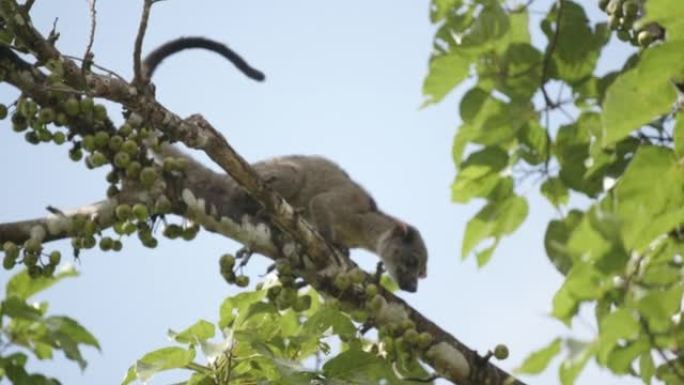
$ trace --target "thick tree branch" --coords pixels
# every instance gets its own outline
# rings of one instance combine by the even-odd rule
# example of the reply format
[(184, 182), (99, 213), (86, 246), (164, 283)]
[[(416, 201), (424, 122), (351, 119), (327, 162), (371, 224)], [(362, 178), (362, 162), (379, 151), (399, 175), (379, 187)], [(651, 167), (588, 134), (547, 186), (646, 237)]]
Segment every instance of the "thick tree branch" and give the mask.
[[(261, 204), (275, 227), (246, 220), (238, 223), (226, 217), (216, 217), (207, 213), (205, 203), (195, 197), (187, 187), (175, 196), (178, 211), (184, 202), (188, 210), (184, 213), (211, 230), (216, 231), (249, 245), (252, 249), (273, 259), (291, 255), (301, 255), (314, 263), (297, 267), (297, 273), (318, 290), (325, 294), (362, 309), (365, 307), (365, 298), (355, 287), (342, 291), (334, 285), (335, 274), (355, 265), (328, 243), (307, 224), (285, 200), (269, 188), (242, 157), (232, 148), (221, 134), (198, 114), (184, 120), (168, 110), (145, 93), (141, 93), (132, 85), (115, 78), (87, 73), (83, 76), (77, 64), (66, 58), (33, 28), (28, 17), (13, 0), (0, 0), (0, 12), (17, 38), (42, 62), (56, 60), (63, 64), (65, 84), (75, 89), (87, 89), (89, 93), (121, 104), (131, 111), (141, 116), (146, 123), (181, 141), (188, 146), (203, 151)], [(434, 342), (431, 347), (421, 354), (421, 358), (445, 378), (460, 385), (491, 384), (523, 384), (479, 355), (396, 296), (384, 290), (380, 290), (388, 306), (400, 312), (415, 323), (417, 331), (431, 333)], [(50, 104), (47, 84), (36, 70), (5, 48), (0, 48), (0, 68), (12, 74), (6, 79), (41, 104)], [(22, 224), (4, 225), (1, 229), (21, 229), (27, 227), (26, 222)], [(87, 124), (76, 117), (69, 124), (86, 128)], [(277, 234), (285, 234), (295, 242), (282, 243)], [(382, 321), (374, 319), (375, 327)], [(370, 281), (373, 277), (366, 275), (365, 280)]]

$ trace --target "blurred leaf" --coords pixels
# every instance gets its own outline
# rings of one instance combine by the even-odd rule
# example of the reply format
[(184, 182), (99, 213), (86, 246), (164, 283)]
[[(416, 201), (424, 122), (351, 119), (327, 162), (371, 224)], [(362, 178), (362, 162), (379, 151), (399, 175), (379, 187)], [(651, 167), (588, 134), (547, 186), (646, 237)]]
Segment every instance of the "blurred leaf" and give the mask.
[(212, 338), (215, 334), (215, 328), (214, 324), (205, 320), (200, 320), (196, 322), (196, 323), (177, 334), (172, 336), (176, 341), (181, 343), (192, 344), (205, 340)]
[(508, 163), (508, 155), (501, 149), (494, 147), (487, 147), (479, 151), (472, 153), (462, 164), (460, 170), (452, 187), (452, 199), (456, 202), (466, 202), (474, 197), (485, 197), (495, 188), (500, 179), (500, 171), (504, 169)]
[(608, 360), (608, 356), (616, 345), (621, 339), (633, 339), (639, 334), (640, 326), (632, 310), (621, 308), (609, 314), (603, 318), (600, 324), (600, 336), (598, 344), (598, 349), (597, 358), (600, 362), (605, 364)]
[(544, 181), (541, 186), (541, 191), (543, 195), (547, 198), (552, 205), (556, 207), (567, 204), (569, 198), (569, 194), (568, 189), (562, 182), (559, 178), (555, 177), (550, 177)]
[(553, 358), (559, 354), (561, 349), (561, 338), (556, 338), (548, 345), (530, 354), (516, 371), (517, 373), (532, 374), (536, 374), (540, 373), (547, 368)]
[(637, 305), (639, 311), (647, 320), (652, 332), (658, 332), (666, 330), (672, 323), (672, 316), (680, 310), (681, 306), (682, 296), (684, 292), (684, 286), (678, 285), (665, 290), (653, 290), (640, 299)]
[(674, 150), (676, 155), (679, 160), (684, 156), (684, 117), (681, 113), (677, 115), (676, 123), (673, 130), (674, 146)]
[(629, 374), (632, 367), (632, 362), (641, 354), (650, 350), (649, 344), (646, 339), (643, 338), (637, 341), (629, 341), (623, 346), (618, 346), (613, 350), (610, 353), (607, 358), (607, 363), (603, 363), (616, 374)]
[(159, 372), (178, 368), (182, 368), (191, 363), (195, 356), (194, 348), (188, 350), (178, 347), (165, 347), (144, 355), (141, 359), (137, 361), (135, 365), (129, 369), (121, 385), (126, 385), (139, 378), (143, 383), (149, 381), (153, 375)]
[(582, 220), (584, 214), (578, 210), (571, 210), (563, 220), (551, 220), (548, 225), (545, 235), (544, 244), (547, 254), (550, 260), (554, 265), (563, 275), (567, 274), (573, 263), (573, 253), (570, 252), (567, 243), (574, 231)]
[(446, 54), (435, 56), (430, 60), (428, 74), (424, 81), (423, 88), (423, 93), (426, 97), (423, 106), (438, 103), (454, 88), (466, 78), (469, 72), (470, 65), (472, 59), (466, 56), (461, 52), (452, 51)]
[(640, 355), (639, 366), (639, 374), (643, 382), (650, 385), (654, 374), (655, 374), (655, 366), (650, 350)]
[(78, 276), (78, 272), (72, 267), (68, 267), (54, 274), (54, 277), (43, 277), (33, 278), (29, 277), (27, 270), (24, 270), (15, 275), (7, 282), (6, 289), (6, 296), (16, 295), (23, 299), (27, 299), (33, 295), (50, 287), (61, 280), (65, 278)]
[(497, 240), (503, 236), (511, 233), (517, 229), (524, 221), (528, 212), (528, 205), (524, 198), (516, 196), (512, 196), (504, 200), (489, 202), (480, 211), (477, 215), (468, 222), (465, 233), (462, 248), (462, 256), (466, 256), (481, 242), (488, 238), (493, 238)]
[(28, 304), (20, 297), (13, 295), (5, 299), (1, 304), (2, 314), (9, 317), (23, 319), (33, 321), (42, 321), (42, 315), (40, 311), (34, 307)]
[(578, 375), (581, 373), (589, 359), (594, 355), (595, 351), (594, 345), (589, 345), (573, 357), (570, 357), (561, 364), (559, 370), (559, 374), (562, 385), (573, 385)]
[(244, 320), (248, 314), (247, 309), (254, 303), (260, 302), (266, 295), (266, 290), (258, 290), (260, 291), (248, 292), (243, 292), (231, 297), (226, 298), (220, 308), (220, 316), (219, 327), (222, 329), (231, 326), (235, 328), (239, 326)]

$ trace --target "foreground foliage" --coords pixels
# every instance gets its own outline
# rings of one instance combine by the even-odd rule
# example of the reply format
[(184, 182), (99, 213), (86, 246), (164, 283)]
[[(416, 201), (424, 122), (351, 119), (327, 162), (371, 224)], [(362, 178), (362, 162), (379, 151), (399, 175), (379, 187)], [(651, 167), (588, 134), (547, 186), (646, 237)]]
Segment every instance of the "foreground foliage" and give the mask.
[[(474, 254), (479, 265), (486, 265), (503, 236), (513, 233), (524, 221), (530, 208), (521, 192), (528, 177), (536, 175), (540, 192), (558, 211), (558, 217), (549, 221), (544, 242), (549, 259), (566, 278), (553, 300), (552, 315), (569, 325), (586, 302), (594, 307), (598, 332), (594, 340), (557, 339), (531, 356), (519, 370), (525, 373), (540, 373), (564, 349), (567, 353), (559, 372), (562, 384), (571, 384), (591, 358), (614, 373), (640, 377), (646, 384), (657, 378), (668, 384), (684, 384), (684, 362), (680, 353), (684, 339), (681, 306), (684, 289), (682, 252), (684, 215), (684, 126), (679, 95), (684, 84), (684, 3), (678, 0), (609, 0), (578, 2), (568, 0), (513, 6), (494, 0), (433, 0), (431, 18), (439, 26), (424, 90), (427, 104), (438, 103), (456, 86), (469, 86), (460, 102), (461, 124), (454, 139), (453, 158), (459, 172), (452, 186), (452, 199), (458, 203), (483, 198), (485, 205), (468, 223), (462, 246), (463, 257)], [(599, 75), (598, 62), (606, 62), (604, 49), (610, 42), (631, 54), (624, 63), (611, 63), (615, 70)], [(549, 5), (538, 26), (531, 23), (532, 9)], [(530, 30), (547, 38), (543, 47), (533, 45)], [(596, 13), (595, 4), (601, 8), (600, 22), (590, 23), (588, 12)]]

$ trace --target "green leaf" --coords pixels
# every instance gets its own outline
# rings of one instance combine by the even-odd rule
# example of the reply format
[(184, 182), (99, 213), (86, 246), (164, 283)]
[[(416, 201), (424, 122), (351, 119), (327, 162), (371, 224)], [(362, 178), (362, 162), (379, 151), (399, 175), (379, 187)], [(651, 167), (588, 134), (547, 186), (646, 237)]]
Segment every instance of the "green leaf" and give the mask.
[(549, 201), (553, 206), (558, 207), (567, 204), (569, 197), (569, 193), (568, 189), (558, 177), (552, 177), (545, 180), (542, 184), (540, 188), (542, 193)]
[(652, 146), (642, 146), (637, 152), (621, 179), (615, 187), (615, 201), (617, 201), (617, 212), (621, 220), (621, 228), (622, 238), (626, 248), (639, 250), (648, 246), (655, 238), (672, 230), (684, 222), (684, 197), (679, 186), (684, 185), (684, 174), (671, 149)]
[(574, 231), (582, 220), (584, 214), (578, 210), (571, 210), (563, 220), (551, 220), (548, 225), (545, 235), (544, 244), (546, 252), (550, 260), (558, 270), (565, 276), (572, 266), (574, 255), (568, 247), (567, 243)]
[(501, 149), (494, 147), (487, 147), (479, 151), (472, 153), (461, 165), (460, 170), (452, 187), (452, 200), (456, 202), (466, 202), (474, 197), (486, 197), (496, 186), (499, 182), (500, 178), (500, 173), (508, 164), (508, 155)]
[(28, 304), (21, 298), (15, 295), (11, 295), (2, 302), (1, 305), (2, 314), (12, 318), (23, 319), (33, 321), (42, 321), (42, 314), (40, 310)]
[(517, 229), (524, 221), (528, 212), (528, 205), (524, 198), (516, 196), (512, 196), (503, 200), (490, 202), (473, 218), (468, 222), (465, 233), (462, 248), (462, 256), (465, 257), (481, 242), (489, 238), (499, 239), (503, 236), (511, 233)]
[[(560, 28), (557, 41), (553, 47), (553, 60), (555, 72), (554, 77), (563, 80), (572, 85), (585, 80), (592, 74), (599, 56), (600, 50), (610, 37), (610, 33), (605, 24), (599, 24), (592, 30), (583, 7), (574, 2), (566, 0), (563, 4), (563, 13), (560, 19), (560, 26), (555, 26), (554, 30), (547, 28), (551, 22), (556, 23), (558, 10), (556, 6), (543, 22), (542, 29), (551, 42), (555, 37), (555, 28)], [(546, 48), (550, 49), (551, 43)]]
[(579, 300), (573, 297), (567, 288), (561, 287), (555, 294), (552, 301), (552, 315), (556, 318), (562, 321), (568, 328), (571, 324), (572, 317), (578, 312), (579, 306)]
[(606, 363), (608, 359), (608, 355), (612, 352), (617, 343), (622, 339), (632, 339), (639, 335), (640, 326), (635, 316), (631, 310), (622, 308), (615, 311), (609, 314), (603, 318), (600, 324), (600, 336), (598, 344), (598, 349), (597, 358), (599, 362)]
[(639, 312), (647, 319), (650, 329), (654, 332), (659, 332), (667, 330), (672, 323), (672, 316), (680, 310), (681, 306), (682, 296), (684, 292), (684, 286), (678, 285), (665, 290), (653, 290), (640, 299), (637, 305)]
[(677, 115), (677, 119), (673, 130), (674, 144), (674, 150), (676, 155), (679, 160), (684, 156), (684, 117), (681, 113)]
[(77, 343), (83, 344), (97, 348), (99, 350), (100, 346), (96, 338), (86, 329), (76, 321), (66, 316), (53, 316), (46, 318), (45, 323), (51, 332), (63, 334), (67, 336)]
[(561, 338), (556, 338), (548, 345), (530, 354), (525, 360), (520, 367), (516, 369), (516, 373), (531, 374), (538, 374), (547, 368), (552, 359), (560, 353), (561, 347)]
[(532, 119), (519, 130), (518, 135), (519, 144), (517, 152), (526, 162), (532, 165), (537, 165), (547, 161), (550, 155), (549, 146), (549, 140), (547, 132), (539, 123), (536, 119)]
[(199, 320), (194, 324), (181, 332), (173, 336), (176, 341), (180, 343), (193, 344), (214, 337), (215, 333), (215, 328), (214, 324), (205, 320)]
[(52, 277), (44, 277), (30, 278), (26, 269), (13, 276), (7, 283), (6, 288), (6, 295), (8, 296), (15, 295), (23, 299), (27, 299), (33, 295), (50, 287), (61, 280), (65, 278), (78, 276), (78, 272), (73, 267), (69, 267), (58, 272)]
[(222, 329), (228, 327), (237, 328), (246, 318), (248, 314), (247, 311), (252, 304), (259, 302), (266, 296), (266, 290), (258, 290), (260, 291), (248, 292), (243, 292), (231, 297), (226, 298), (220, 308), (220, 316), (219, 327)]
[(379, 383), (383, 379), (390, 384), (396, 384), (400, 383), (388, 366), (380, 357), (357, 348), (353, 348), (341, 353), (323, 365), (323, 373), (327, 378), (331, 378), (350, 381), (350, 383), (361, 384), (368, 384)]
[(560, 365), (559, 374), (562, 385), (572, 385), (578, 376), (582, 371), (590, 358), (595, 354), (595, 348), (593, 345), (589, 345), (583, 349), (573, 357), (566, 360)]
[(310, 317), (302, 326), (303, 333), (315, 336), (320, 336), (331, 328), (335, 334), (345, 337), (349, 337), (355, 335), (356, 329), (349, 318), (338, 310), (328, 307), (324, 307)]
[(676, 92), (671, 80), (682, 77), (684, 70), (684, 63), (681, 59), (681, 42), (674, 41), (661, 44), (645, 50), (641, 59), (636, 67), (620, 75), (616, 81), (608, 88), (603, 105), (603, 144), (608, 145), (623, 138), (643, 125), (670, 111), (676, 99)]
[(586, 194), (590, 197), (596, 196), (602, 189), (602, 175), (597, 173), (587, 177), (587, 169), (586, 162), (590, 155), (589, 150), (592, 137), (591, 133), (594, 126), (600, 126), (600, 118), (598, 114), (592, 113), (582, 113), (575, 123), (559, 127), (554, 150), (561, 168), (559, 174), (561, 181), (568, 187), (574, 190), (582, 192)]
[(650, 350), (649, 351), (642, 353), (640, 357), (639, 364), (639, 374), (643, 382), (650, 385), (654, 374), (655, 374), (655, 365)]
[(432, 57), (429, 64), (428, 74), (423, 83), (423, 93), (426, 97), (423, 106), (438, 103), (452, 90), (467, 77), (472, 58), (467, 57), (461, 52), (454, 51), (447, 53)]
[(606, 366), (612, 371), (617, 374), (629, 374), (632, 368), (632, 363), (640, 354), (651, 351), (648, 341), (644, 338), (642, 338), (637, 341), (629, 341), (623, 346), (619, 346), (612, 350), (607, 358)]
[(153, 375), (159, 372), (173, 369), (182, 368), (191, 363), (195, 356), (195, 349), (185, 349), (178, 347), (165, 347), (144, 355), (141, 359), (137, 361), (135, 365), (129, 369), (121, 385), (126, 385), (139, 378), (143, 383), (149, 381)]
[(432, 0), (430, 8), (431, 22), (435, 23), (445, 18), (451, 11), (459, 8), (461, 4), (462, 0)]

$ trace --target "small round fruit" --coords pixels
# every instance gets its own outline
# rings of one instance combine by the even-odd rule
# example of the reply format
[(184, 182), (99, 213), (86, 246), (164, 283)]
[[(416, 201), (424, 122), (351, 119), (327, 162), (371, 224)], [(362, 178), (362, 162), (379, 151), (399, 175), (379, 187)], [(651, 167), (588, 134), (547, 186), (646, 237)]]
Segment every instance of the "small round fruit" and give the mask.
[(367, 285), (365, 291), (366, 296), (370, 298), (374, 297), (378, 292), (378, 288), (376, 284), (371, 283)]
[(153, 167), (146, 167), (141, 170), (140, 175), (140, 180), (143, 185), (149, 187), (153, 185), (157, 179), (157, 172), (155, 168)]
[(100, 104), (96, 104), (93, 111), (95, 119), (101, 121), (105, 120), (107, 117), (107, 111), (105, 106)]
[(126, 204), (121, 204), (116, 207), (115, 211), (116, 217), (120, 220), (126, 220), (131, 218), (132, 214), (132, 210), (130, 205)]
[(247, 287), (249, 284), (249, 277), (245, 275), (240, 275), (235, 278), (235, 284), (239, 287)]
[(59, 131), (52, 134), (52, 140), (55, 144), (60, 145), (66, 142), (66, 136), (63, 132)]
[(221, 270), (232, 270), (235, 264), (236, 260), (234, 256), (230, 254), (223, 254), (220, 258), (219, 263)]
[(160, 195), (162, 196), (159, 196), (155, 203), (154, 209), (155, 213), (160, 214), (164, 214), (170, 212), (172, 207), (170, 200), (164, 195)]
[(654, 39), (652, 34), (648, 31), (647, 30), (643, 30), (638, 33), (637, 37), (638, 45), (642, 47), (646, 47), (652, 43)]
[(15, 243), (8, 241), (3, 244), (3, 250), (6, 256), (8, 256), (12, 258), (13, 259), (17, 258), (19, 255), (19, 248)]
[(122, 168), (122, 169), (127, 167), (130, 163), (130, 155), (125, 152), (121, 151), (116, 153), (114, 157), (114, 165), (117, 167)]
[(103, 131), (99, 131), (95, 134), (94, 138), (95, 146), (102, 149), (107, 147), (109, 143), (109, 134)]
[(342, 291), (346, 290), (351, 285), (351, 281), (349, 277), (346, 275), (338, 275), (335, 279), (334, 283), (336, 288)]
[(80, 109), (82, 112), (87, 114), (92, 112), (94, 107), (94, 100), (90, 97), (84, 97), (80, 102)]
[(299, 312), (308, 310), (311, 306), (312, 300), (310, 295), (302, 295), (304, 296), (299, 296), (293, 306), (294, 310)]
[(108, 237), (102, 237), (100, 241), (99, 246), (102, 251), (108, 251), (112, 249), (113, 247), (114, 240), (112, 238)]
[(72, 161), (79, 161), (81, 160), (83, 156), (83, 152), (78, 148), (73, 148), (69, 150), (69, 156)]
[(142, 167), (142, 165), (137, 161), (133, 161), (129, 163), (129, 164), (126, 168), (126, 176), (130, 178), (135, 178), (139, 177)]
[(13, 268), (15, 266), (16, 262), (16, 258), (12, 257), (8, 254), (5, 254), (3, 258), (3, 267), (5, 270), (9, 270)]
[(69, 97), (64, 103), (64, 110), (68, 116), (75, 116), (79, 114), (80, 110), (80, 104), (78, 100), (74, 97)]
[(58, 251), (54, 251), (49, 254), (49, 263), (52, 265), (57, 265), (60, 263), (61, 259), (61, 253)]
[(114, 135), (110, 137), (108, 146), (110, 150), (115, 151), (119, 151), (121, 148), (123, 144), (124, 140), (120, 135)]
[(114, 240), (114, 241), (112, 245), (112, 250), (115, 251), (121, 251), (123, 246), (121, 241), (119, 240)]
[(39, 122), (46, 124), (51, 122), (54, 121), (56, 115), (53, 109), (48, 107), (46, 107), (41, 109), (38, 115), (38, 118)]
[(121, 149), (126, 152), (133, 156), (137, 154), (139, 150), (139, 146), (138, 145), (134, 140), (129, 139), (123, 142)]
[(0, 120), (4, 120), (7, 116), (8, 114), (8, 110), (6, 105), (1, 103), (0, 104)]
[(495, 348), (493, 353), (496, 358), (500, 360), (503, 360), (509, 357), (509, 350), (507, 346), (503, 344), (497, 344)]
[(149, 212), (147, 208), (144, 204), (138, 203), (133, 206), (132, 211), (133, 214), (138, 220), (143, 221), (149, 218)]

